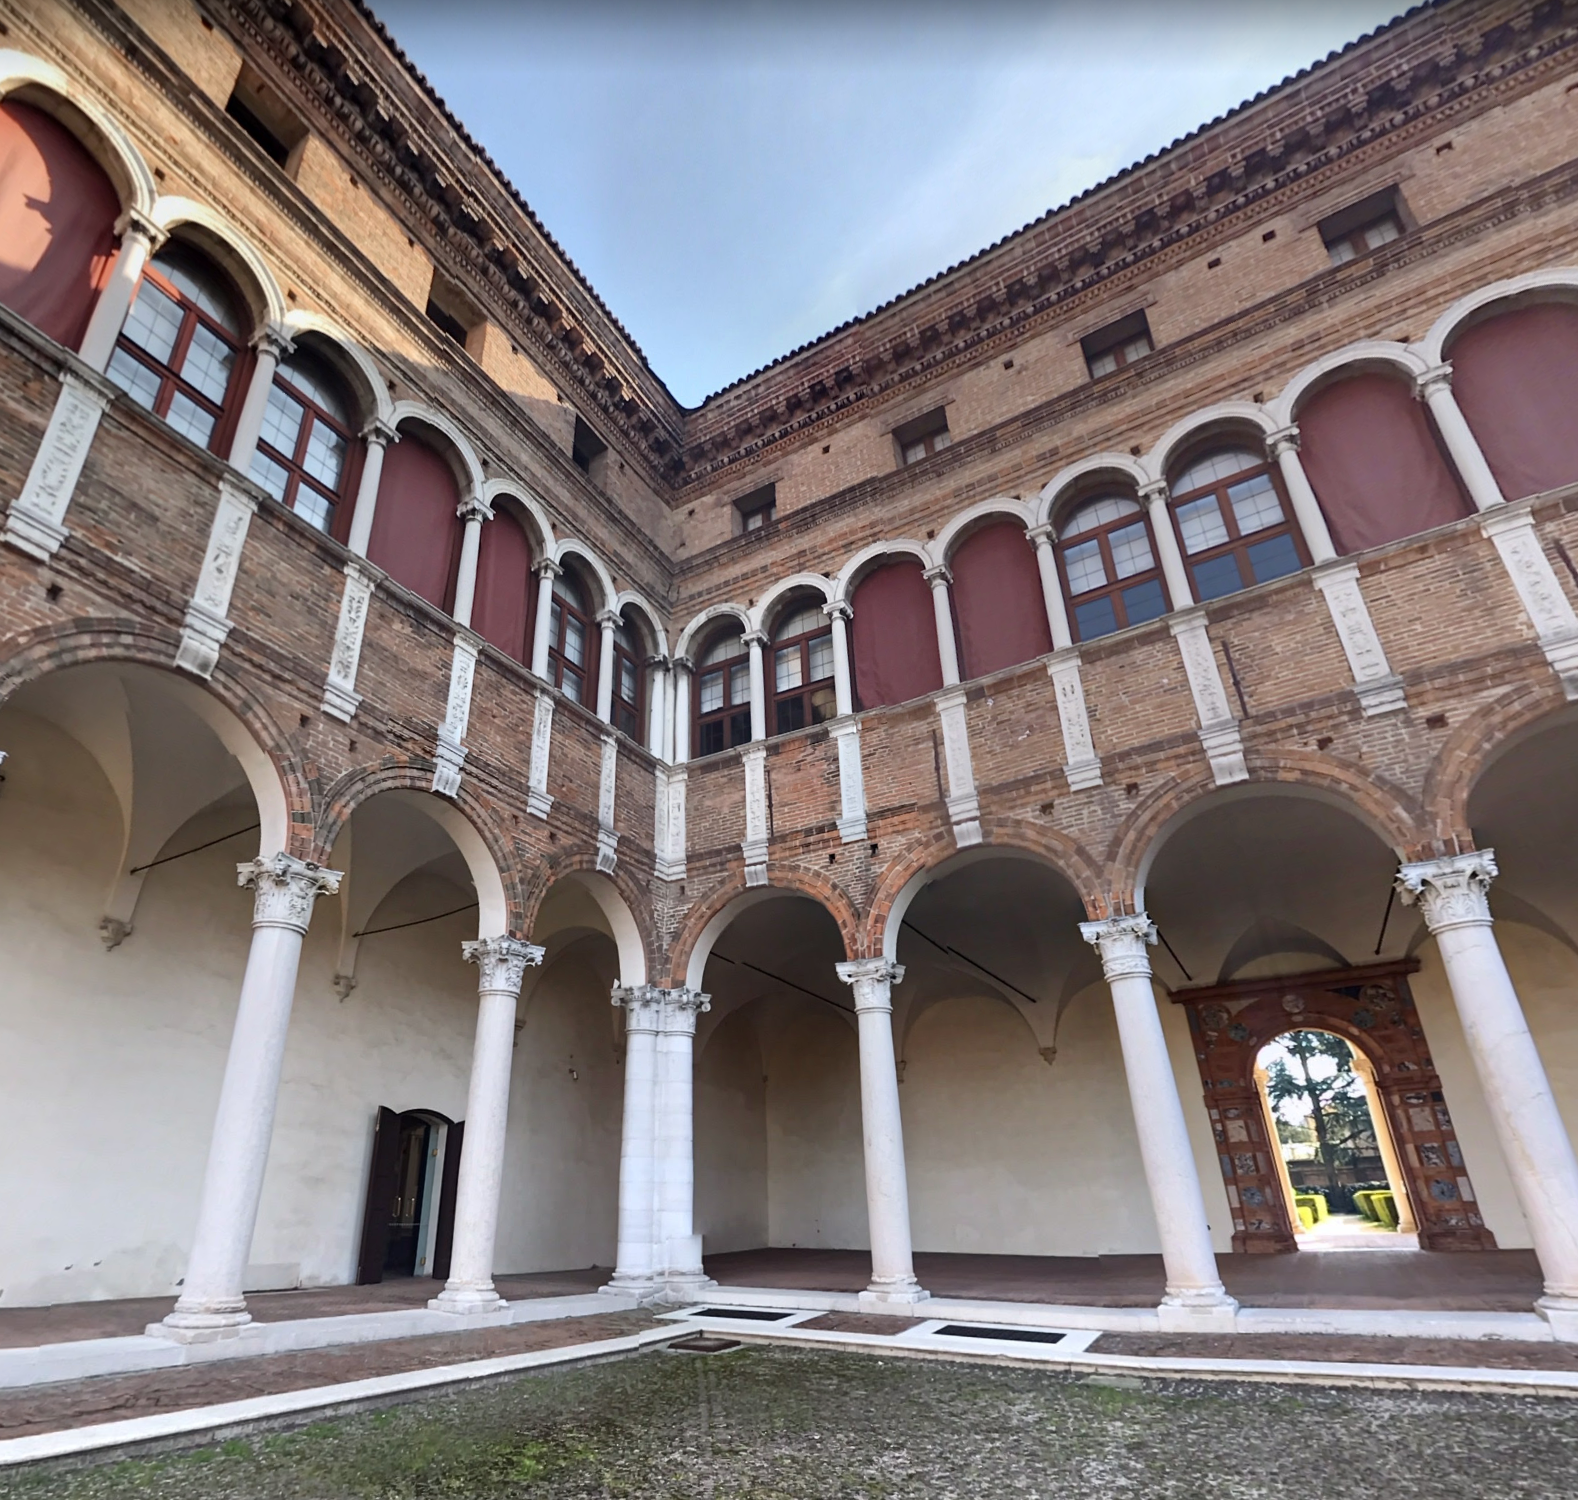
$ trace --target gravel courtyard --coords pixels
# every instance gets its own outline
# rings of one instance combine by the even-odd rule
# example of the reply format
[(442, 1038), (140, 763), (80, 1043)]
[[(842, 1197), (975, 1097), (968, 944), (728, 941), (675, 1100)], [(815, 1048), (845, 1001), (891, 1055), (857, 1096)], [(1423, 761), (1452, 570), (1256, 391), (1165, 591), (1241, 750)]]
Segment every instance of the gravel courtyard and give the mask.
[(1578, 1401), (1149, 1382), (1143, 1388), (1108, 1385), (1025, 1369), (744, 1347), (714, 1356), (659, 1352), (576, 1371), (548, 1374), (182, 1454), (0, 1478), (0, 1495), (28, 1500), (287, 1500), (403, 1500), (407, 1497), (707, 1497), (712, 1500), (823, 1500), (827, 1497), (1034, 1497), (1038, 1500), (1169, 1497), (1432, 1500), (1570, 1500), (1578, 1481)]

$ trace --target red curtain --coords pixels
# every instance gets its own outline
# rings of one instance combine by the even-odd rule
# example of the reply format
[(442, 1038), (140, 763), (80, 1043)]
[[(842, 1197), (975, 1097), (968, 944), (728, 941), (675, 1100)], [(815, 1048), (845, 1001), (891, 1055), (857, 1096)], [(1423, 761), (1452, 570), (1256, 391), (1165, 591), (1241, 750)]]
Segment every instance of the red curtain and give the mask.
[(115, 254), (114, 225), (120, 211), (119, 197), (107, 176), (80, 142), (52, 116), (23, 103), (0, 101), (0, 301), (60, 344), (76, 350), (84, 334), (99, 287)]
[(953, 577), (952, 595), (960, 642), (962, 674), (967, 680), (1030, 660), (1051, 651), (1052, 642), (1033, 549), (1020, 522), (1004, 521), (986, 526), (970, 535), (953, 553), (949, 563)]
[(1340, 554), (1354, 553), (1433, 528), (1469, 514), (1470, 507), (1439, 448), (1422, 404), (1403, 381), (1375, 373), (1347, 378), (1319, 392), (1298, 412), (1302, 460)]
[(881, 566), (866, 576), (853, 594), (852, 649), (856, 696), (861, 709), (901, 703), (941, 688), (942, 676), (931, 593), (919, 562), (904, 561)]
[(472, 626), (483, 638), (522, 664), (528, 664), (535, 578), (533, 574), (530, 542), (524, 527), (505, 502), (497, 502), (494, 521), (483, 524)]
[(442, 610), (451, 608), (462, 526), (457, 514), (460, 493), (451, 468), (438, 452), (407, 432), (386, 451), (368, 552), (370, 561), (387, 571), (391, 577)]
[(1546, 303), (1501, 314), (1466, 331), (1449, 348), (1455, 396), (1506, 499), (1513, 500), (1578, 481), (1578, 429), (1574, 401), (1578, 386), (1578, 307), (1564, 303)]

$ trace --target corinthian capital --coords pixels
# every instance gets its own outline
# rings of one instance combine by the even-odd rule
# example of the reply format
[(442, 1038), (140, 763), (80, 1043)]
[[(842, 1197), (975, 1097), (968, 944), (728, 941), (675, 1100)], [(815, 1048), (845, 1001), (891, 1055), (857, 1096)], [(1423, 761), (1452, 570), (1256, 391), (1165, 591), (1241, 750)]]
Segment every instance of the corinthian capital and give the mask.
[(657, 1032), (660, 1028), (665, 991), (660, 987), (648, 984), (629, 986), (615, 984), (612, 989), (611, 998), (613, 1006), (624, 1009), (626, 1032)]
[(1451, 928), (1472, 925), (1490, 925), (1492, 918), (1488, 901), (1488, 890), (1498, 871), (1492, 850), (1480, 850), (1437, 859), (1406, 864), (1401, 867), (1396, 878), (1397, 891), (1405, 904), (1418, 905), (1431, 934)]
[(856, 1012), (872, 1010), (891, 1012), (891, 986), (902, 981), (905, 971), (903, 966), (884, 958), (872, 958), (836, 964), (835, 971), (839, 979), (853, 988)]
[(237, 886), (253, 889), (255, 894), (254, 926), (275, 926), (289, 928), (304, 934), (309, 926), (312, 911), (318, 896), (337, 894), (342, 877), (339, 872), (279, 852), (268, 858), (237, 864)]
[(1097, 948), (1102, 964), (1105, 978), (1110, 982), (1118, 978), (1135, 976), (1149, 978), (1152, 973), (1146, 949), (1157, 941), (1156, 927), (1144, 912), (1130, 915), (1113, 917), (1102, 921), (1080, 923), (1080, 931), (1083, 938)]
[(462, 946), (463, 960), (479, 966), (479, 992), (494, 992), (518, 995), (526, 967), (540, 965), (544, 955), (543, 947), (503, 935), (485, 939), (464, 942)]
[(710, 994), (680, 987), (662, 991), (663, 999), (660, 1027), (663, 1032), (673, 1035), (694, 1035), (699, 1015), (710, 1010)]

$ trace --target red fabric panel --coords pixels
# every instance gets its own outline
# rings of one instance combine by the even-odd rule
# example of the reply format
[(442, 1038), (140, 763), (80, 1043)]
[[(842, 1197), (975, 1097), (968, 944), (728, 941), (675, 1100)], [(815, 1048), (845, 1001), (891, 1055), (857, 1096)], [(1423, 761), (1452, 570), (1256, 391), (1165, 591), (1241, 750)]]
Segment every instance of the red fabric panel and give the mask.
[(459, 501), (458, 487), (449, 465), (440, 454), (407, 432), (386, 451), (369, 547), (369, 560), (389, 573), (391, 577), (442, 610), (450, 608), (463, 526), (456, 513)]
[(852, 647), (855, 694), (861, 709), (904, 702), (941, 688), (943, 684), (931, 592), (919, 563), (907, 561), (883, 565), (865, 577), (853, 594)]
[(1036, 560), (1022, 524), (1007, 521), (986, 526), (972, 534), (953, 553), (949, 563), (953, 577), (952, 595), (960, 642), (962, 676), (969, 679), (1030, 660), (1053, 650)]
[(1506, 499), (1513, 500), (1578, 481), (1578, 428), (1573, 405), (1578, 386), (1578, 306), (1549, 302), (1505, 313), (1469, 329), (1451, 345), (1454, 394)]
[(120, 211), (119, 197), (107, 176), (80, 142), (55, 118), (24, 103), (0, 102), (0, 301), (56, 341), (76, 350), (84, 334), (99, 285), (116, 251), (113, 227)]
[(484, 639), (524, 665), (529, 661), (529, 638), (533, 585), (531, 546), (525, 529), (505, 505), (499, 504), (493, 521), (483, 524), (472, 626)]
[(1402, 381), (1371, 373), (1348, 378), (1321, 391), (1298, 411), (1302, 459), (1339, 553), (1353, 553), (1430, 529), (1468, 514), (1470, 508), (1438, 447), (1423, 406)]

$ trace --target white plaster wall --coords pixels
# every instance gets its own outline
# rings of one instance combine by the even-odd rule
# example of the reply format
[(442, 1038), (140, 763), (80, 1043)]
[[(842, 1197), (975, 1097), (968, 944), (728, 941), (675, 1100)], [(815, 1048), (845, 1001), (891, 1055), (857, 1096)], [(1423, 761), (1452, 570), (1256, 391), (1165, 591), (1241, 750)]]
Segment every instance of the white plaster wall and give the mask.
[(616, 1246), (618, 1176), (624, 1075), (616, 1054), (615, 1012), (609, 997), (618, 957), (611, 939), (595, 936), (580, 939), (545, 966), (524, 1006), (514, 1058), (496, 1270), (505, 1273), (613, 1265)]
[(853, 1027), (836, 1015), (808, 1005), (794, 1008), (767, 1047), (766, 1124), (768, 1175), (768, 1244), (780, 1247), (869, 1249), (866, 1217), (857, 1038)]
[(695, 1111), (696, 1191), (696, 1226), (708, 1254), (769, 1245), (767, 1112), (763, 1056), (754, 1016), (739, 1011), (724, 1020), (709, 1037), (697, 1061)]

